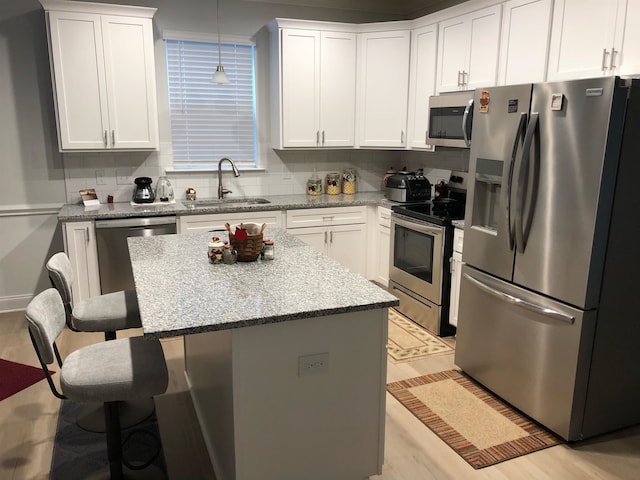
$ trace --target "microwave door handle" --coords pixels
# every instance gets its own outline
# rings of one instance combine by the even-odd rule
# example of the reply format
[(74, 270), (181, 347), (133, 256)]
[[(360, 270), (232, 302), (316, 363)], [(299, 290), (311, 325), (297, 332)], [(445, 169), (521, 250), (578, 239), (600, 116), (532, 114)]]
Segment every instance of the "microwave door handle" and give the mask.
[(509, 163), (509, 168), (508, 173), (505, 206), (505, 217), (508, 234), (508, 246), (509, 250), (513, 250), (514, 246), (515, 229), (512, 214), (511, 202), (513, 182), (513, 176), (517, 153), (520, 139), (524, 137), (526, 131), (527, 113), (521, 113), (514, 141), (512, 152)]
[(474, 102), (471, 98), (465, 108), (462, 120), (462, 128), (464, 141), (466, 146), (470, 147), (469, 125), (469, 121), (470, 113), (472, 113)]
[(524, 253), (526, 245), (526, 241), (524, 233), (524, 222), (525, 182), (529, 166), (531, 146), (533, 142), (539, 118), (539, 112), (532, 112), (525, 136), (517, 184), (516, 195), (515, 220), (516, 245), (518, 253)]

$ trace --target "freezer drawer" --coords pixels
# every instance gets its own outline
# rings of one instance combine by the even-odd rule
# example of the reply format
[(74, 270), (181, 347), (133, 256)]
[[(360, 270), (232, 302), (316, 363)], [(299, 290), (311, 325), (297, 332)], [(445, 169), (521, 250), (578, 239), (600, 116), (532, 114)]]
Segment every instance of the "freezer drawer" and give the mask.
[(579, 439), (581, 432), (591, 352), (595, 327), (596, 312), (578, 310), (504, 282), (465, 265), (463, 265), (455, 359), (456, 365), (482, 384), (523, 412), (567, 440)]

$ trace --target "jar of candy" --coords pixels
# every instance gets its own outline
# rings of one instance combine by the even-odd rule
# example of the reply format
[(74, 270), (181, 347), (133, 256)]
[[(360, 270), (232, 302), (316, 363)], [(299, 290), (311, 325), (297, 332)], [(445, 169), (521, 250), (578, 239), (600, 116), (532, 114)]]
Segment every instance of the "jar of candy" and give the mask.
[(320, 195), (322, 192), (322, 181), (321, 179), (314, 170), (313, 175), (307, 181), (307, 194), (312, 195)]
[(331, 172), (326, 175), (326, 193), (330, 195), (335, 195), (341, 193), (341, 177), (340, 173), (336, 172)]
[(223, 259), (224, 248), (225, 246), (224, 242), (219, 239), (219, 237), (213, 237), (212, 241), (208, 242), (208, 254), (209, 262), (213, 264), (217, 264), (222, 263)]
[(343, 170), (342, 177), (342, 194), (356, 194), (356, 170), (352, 168), (347, 168)]
[(263, 246), (261, 254), (261, 258), (264, 260), (273, 260), (275, 256), (275, 251), (274, 242), (271, 240), (265, 239), (263, 242)]

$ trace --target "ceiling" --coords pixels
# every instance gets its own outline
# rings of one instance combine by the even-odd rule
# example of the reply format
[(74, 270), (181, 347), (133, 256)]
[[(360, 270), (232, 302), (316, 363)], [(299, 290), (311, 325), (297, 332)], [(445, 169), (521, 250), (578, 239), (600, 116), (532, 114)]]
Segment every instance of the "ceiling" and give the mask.
[(260, 3), (269, 3), (321, 8), (327, 8), (341, 10), (359, 11), (380, 14), (386, 14), (409, 18), (413, 18), (435, 12), (439, 10), (463, 3), (468, 0), (247, 0)]

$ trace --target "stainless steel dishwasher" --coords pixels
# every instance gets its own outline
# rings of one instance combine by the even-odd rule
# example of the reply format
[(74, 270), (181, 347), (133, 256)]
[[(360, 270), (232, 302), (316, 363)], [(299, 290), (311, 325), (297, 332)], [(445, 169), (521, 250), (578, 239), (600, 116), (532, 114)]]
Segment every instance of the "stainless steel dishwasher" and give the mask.
[(102, 294), (134, 288), (134, 283), (127, 242), (127, 237), (138, 237), (171, 234), (176, 234), (176, 216), (159, 216), (158, 217), (130, 218), (107, 220), (100, 220), (95, 222), (101, 290)]

